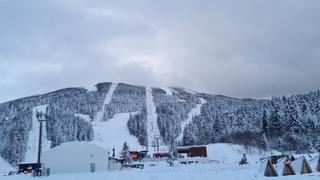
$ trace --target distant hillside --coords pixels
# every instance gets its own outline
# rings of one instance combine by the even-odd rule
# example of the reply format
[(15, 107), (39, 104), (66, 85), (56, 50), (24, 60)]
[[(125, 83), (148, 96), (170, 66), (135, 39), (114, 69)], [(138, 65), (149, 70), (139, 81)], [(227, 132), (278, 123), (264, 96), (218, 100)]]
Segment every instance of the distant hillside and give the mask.
[[(250, 145), (266, 150), (271, 149), (282, 151), (294, 151), (303, 152), (314, 151), (320, 148), (320, 142), (319, 138), (320, 132), (320, 91), (312, 92), (306, 94), (287, 97), (276, 97), (269, 100), (242, 99), (232, 98), (220, 95), (213, 95), (196, 92), (182, 88), (150, 88), (125, 84), (99, 83), (93, 91), (82, 88), (68, 88), (41, 95), (23, 98), (0, 104), (0, 155), (13, 165), (25, 160), (25, 155), (28, 150), (27, 146), (32, 126), (33, 113), (35, 108), (42, 105), (47, 105), (46, 112), (48, 116), (46, 127), (47, 138), (51, 143), (51, 147), (57, 146), (64, 142), (77, 141), (90, 141), (98, 143), (104, 141), (103, 132), (103, 127), (110, 128), (110, 124), (102, 125), (98, 123), (107, 123), (119, 113), (129, 113), (126, 120), (129, 133), (137, 138), (141, 146), (152, 146), (153, 136), (159, 135), (163, 145), (169, 145), (174, 143), (183, 145), (208, 144), (217, 142)], [(154, 107), (155, 112), (151, 111)]]

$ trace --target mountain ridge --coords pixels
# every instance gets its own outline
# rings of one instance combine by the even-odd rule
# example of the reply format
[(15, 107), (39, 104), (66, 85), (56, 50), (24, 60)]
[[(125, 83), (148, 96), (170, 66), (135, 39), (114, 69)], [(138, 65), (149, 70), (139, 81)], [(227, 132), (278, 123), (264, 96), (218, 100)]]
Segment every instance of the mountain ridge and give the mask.
[[(47, 105), (46, 112), (48, 116), (46, 128), (47, 138), (51, 143), (51, 148), (65, 142), (78, 141), (96, 141), (98, 131), (103, 133), (103, 129), (95, 129), (97, 125), (94, 120), (97, 114), (101, 111), (101, 121), (107, 123), (122, 113), (128, 114), (127, 118), (123, 123), (127, 122), (127, 127), (129, 134), (136, 138), (141, 146), (148, 147), (152, 146), (152, 127), (156, 127), (164, 146), (171, 146), (172, 144), (187, 145), (218, 143), (230, 143), (254, 146), (265, 150), (272, 149), (283, 151), (312, 152), (320, 148), (320, 142), (317, 138), (320, 133), (320, 91), (310, 92), (306, 94), (278, 97), (267, 99), (235, 98), (222, 95), (216, 95), (196, 92), (179, 87), (163, 88), (153, 87), (149, 89), (152, 97), (152, 102), (150, 102), (150, 94), (147, 98), (147, 87), (121, 83), (117, 83), (111, 95), (110, 89), (113, 82), (96, 83), (96, 90), (90, 90), (84, 87), (76, 87), (64, 88), (43, 94), (30, 96), (6, 102), (0, 104), (0, 151), (0, 155), (12, 164), (16, 164), (24, 160), (27, 150), (27, 143), (30, 139), (29, 135), (32, 128), (32, 120), (34, 108), (43, 105)], [(156, 111), (154, 115), (150, 117), (149, 106)], [(149, 118), (155, 118), (157, 124), (150, 127), (150, 123), (156, 123)], [(104, 104), (108, 93), (108, 103)], [(108, 124), (106, 127), (112, 128)], [(120, 133), (115, 135), (122, 136)]]

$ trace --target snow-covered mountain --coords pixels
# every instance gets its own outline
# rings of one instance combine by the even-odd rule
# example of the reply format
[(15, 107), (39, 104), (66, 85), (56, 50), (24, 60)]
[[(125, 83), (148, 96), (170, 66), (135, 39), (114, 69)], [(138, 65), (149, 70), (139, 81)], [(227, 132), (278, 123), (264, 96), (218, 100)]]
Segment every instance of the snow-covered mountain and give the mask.
[(213, 95), (195, 92), (191, 90), (182, 88), (162, 88), (137, 86), (120, 83), (100, 83), (96, 85), (96, 90), (88, 90), (84, 88), (68, 88), (40, 95), (20, 99), (0, 104), (0, 155), (12, 164), (28, 160), (34, 156), (35, 151), (34, 142), (36, 137), (38, 126), (35, 116), (36, 111), (46, 112), (48, 116), (45, 125), (45, 149), (57, 146), (64, 142), (77, 141), (89, 141), (109, 149), (114, 147), (120, 149), (123, 142), (127, 141), (131, 148), (152, 150), (157, 138), (161, 146), (166, 146), (176, 143), (182, 145), (207, 144), (219, 142), (249, 145), (264, 149), (274, 149), (282, 151), (292, 150), (302, 152), (312, 151), (319, 149), (320, 121), (320, 91), (312, 92), (306, 94), (287, 97), (276, 97), (269, 100), (239, 99), (218, 95)]

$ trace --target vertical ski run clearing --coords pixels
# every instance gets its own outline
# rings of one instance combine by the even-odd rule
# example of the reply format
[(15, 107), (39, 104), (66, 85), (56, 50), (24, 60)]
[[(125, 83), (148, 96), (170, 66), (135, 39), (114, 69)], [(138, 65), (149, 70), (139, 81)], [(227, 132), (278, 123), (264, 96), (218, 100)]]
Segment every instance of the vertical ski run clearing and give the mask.
[(104, 128), (106, 124), (106, 122), (103, 122), (103, 117), (105, 112), (105, 108), (111, 101), (114, 91), (116, 90), (117, 84), (113, 83), (112, 84), (107, 94), (106, 94), (104, 102), (101, 109), (97, 114), (93, 123), (92, 123), (94, 131), (94, 141), (99, 142), (104, 142), (103, 138), (104, 139), (105, 137), (103, 136), (103, 132), (107, 130)]
[[(33, 108), (32, 121), (32, 127), (29, 133), (29, 138), (27, 144), (27, 150), (25, 156), (25, 162), (37, 162), (38, 145), (39, 139), (39, 132), (40, 124), (38, 121), (37, 116), (36, 118), (37, 113), (46, 113), (47, 107), (47, 105), (43, 105)], [(50, 141), (47, 139), (46, 122), (43, 122), (42, 127), (42, 152), (46, 151), (46, 150), (50, 149), (51, 145), (51, 141)]]
[(155, 147), (158, 139), (159, 146), (161, 143), (162, 145), (160, 133), (157, 121), (157, 117), (156, 108), (153, 98), (152, 93), (152, 89), (149, 87), (147, 87), (146, 90), (146, 97), (147, 115), (147, 127), (148, 145), (148, 150), (149, 152), (153, 151), (153, 148), (151, 147)]
[(206, 103), (206, 100), (202, 98), (200, 98), (201, 103), (199, 104), (188, 113), (188, 119), (182, 122), (181, 125), (181, 132), (177, 139), (178, 142), (181, 142), (183, 137), (185, 127), (192, 121), (193, 116), (195, 116), (201, 114), (201, 109), (202, 105)]
[(111, 102), (112, 96), (113, 94), (116, 89), (117, 85), (116, 83), (112, 83), (112, 84), (107, 94), (106, 94), (104, 102), (101, 109), (97, 114), (95, 118), (95, 121), (102, 121), (102, 119), (104, 115), (106, 105), (107, 105)]
[(167, 88), (160, 88), (163, 89), (165, 92), (166, 90), (166, 95), (172, 96), (173, 94), (172, 90), (171, 89), (166, 87)]

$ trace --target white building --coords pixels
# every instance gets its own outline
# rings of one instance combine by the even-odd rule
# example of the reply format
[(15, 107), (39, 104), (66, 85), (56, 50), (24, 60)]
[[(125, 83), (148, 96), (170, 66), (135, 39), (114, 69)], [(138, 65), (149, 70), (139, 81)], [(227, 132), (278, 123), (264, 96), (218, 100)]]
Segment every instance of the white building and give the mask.
[(57, 147), (51, 149), (43, 153), (42, 158), (42, 163), (44, 163), (45, 168), (50, 168), (50, 173), (58, 173), (81, 172), (90, 172), (94, 166), (95, 171), (106, 171), (108, 166), (108, 153), (105, 149), (90, 143), (86, 142), (71, 142), (65, 143)]

